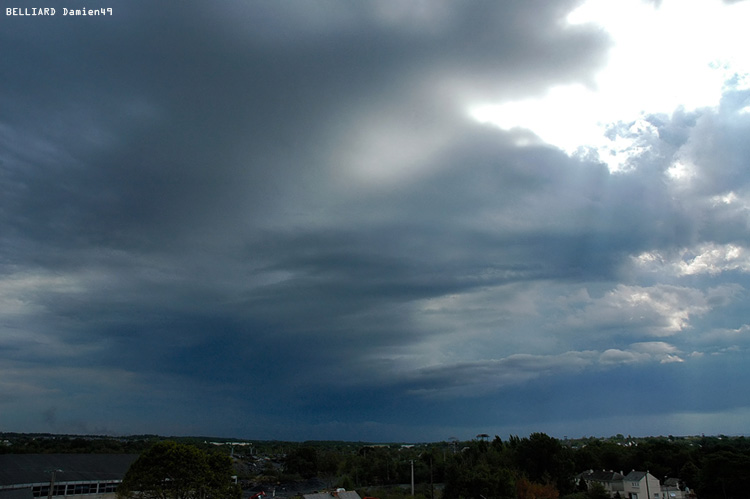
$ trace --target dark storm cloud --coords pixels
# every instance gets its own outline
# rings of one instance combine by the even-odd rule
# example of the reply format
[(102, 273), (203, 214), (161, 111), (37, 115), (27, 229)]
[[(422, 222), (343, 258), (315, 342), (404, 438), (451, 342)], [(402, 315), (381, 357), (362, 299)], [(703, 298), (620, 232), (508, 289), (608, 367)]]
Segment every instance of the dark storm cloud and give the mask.
[[(0, 129), (0, 302), (3, 312), (1, 352), (9, 366), (0, 390), (18, 416), (40, 425), (83, 420), (82, 407), (98, 405), (88, 426), (128, 431), (265, 433), (274, 436), (345, 438), (367, 430), (380, 439), (409, 427), (426, 435), (440, 432), (413, 428), (410, 414), (433, 414), (428, 427), (462, 426), (459, 408), (440, 421), (441, 402), (461, 393), (474, 408), (477, 394), (510, 393), (520, 401), (519, 385), (544, 391), (550, 378), (629, 362), (652, 365), (691, 352), (668, 344), (645, 352), (640, 343), (734, 302), (732, 293), (715, 281), (713, 290), (661, 286), (633, 277), (631, 256), (650, 251), (672, 252), (742, 223), (742, 213), (719, 205), (699, 212), (694, 203), (745, 185), (747, 117), (743, 90), (728, 93), (722, 109), (648, 117), (654, 136), (628, 123), (613, 124), (609, 135), (635, 137), (644, 153), (633, 157), (629, 174), (612, 174), (599, 161), (573, 158), (545, 144), (518, 146), (529, 132), (504, 132), (472, 123), (465, 108), (474, 102), (535, 94), (552, 85), (577, 81), (587, 84), (605, 60), (608, 40), (592, 29), (567, 27), (561, 19), (579, 2), (408, 3), (384, 1), (365, 5), (322, 1), (299, 4), (272, 2), (167, 3), (127, 2), (111, 17), (84, 19), (9, 19), (0, 39), (9, 50), (0, 63), (4, 75)], [(663, 179), (675, 154), (701, 161), (701, 187), (675, 193)], [(630, 312), (644, 316), (618, 337), (592, 339), (592, 330), (622, 320)], [(653, 302), (632, 304), (636, 296), (648, 296)], [(39, 394), (57, 399), (41, 405)]]
[[(131, 265), (148, 267), (147, 255), (166, 252), (178, 262), (187, 245), (238, 244), (255, 237), (257, 226), (273, 225), (278, 213), (306, 212), (317, 207), (316, 195), (327, 195), (328, 134), (336, 134), (342, 122), (367, 118), (351, 112), (365, 103), (408, 99), (428, 80), (465, 71), (472, 85), (482, 73), (500, 89), (528, 81), (528, 75), (538, 74), (539, 80), (581, 76), (590, 61), (580, 53), (591, 36), (541, 28), (565, 10), (563, 6), (546, 9), (485, 4), (460, 9), (446, 5), (448, 20), (424, 33), (389, 24), (365, 8), (323, 4), (319, 7), (352, 12), (334, 13), (330, 27), (323, 14), (319, 26), (307, 33), (307, 17), (265, 3), (247, 4), (238, 17), (251, 22), (225, 28), (228, 16), (236, 16), (237, 5), (217, 5), (207, 11), (202, 4), (182, 3), (164, 19), (150, 15), (152, 5), (129, 3), (121, 15), (98, 23), (81, 19), (74, 30), (57, 19), (43, 19), (47, 39), (26, 36), (39, 25), (15, 23), (5, 39), (22, 47), (3, 63), (11, 76), (5, 100), (13, 111), (4, 121), (7, 152), (3, 165), (6, 247), (46, 266), (88, 265), (93, 260), (127, 274)], [(267, 22), (278, 23), (291, 35), (280, 40), (264, 29)], [(593, 44), (586, 47), (595, 58), (602, 51)], [(440, 103), (427, 99), (419, 105), (440, 107)], [(547, 42), (549, 37), (557, 37), (553, 52)], [(340, 14), (346, 21), (342, 26), (334, 21)], [(383, 4), (384, 9), (399, 9), (398, 5)], [(549, 65), (552, 56), (560, 66)], [(255, 255), (230, 255), (254, 259)]]
[[(11, 76), (6, 100), (13, 112), (6, 120), (14, 153), (5, 159), (8, 181), (27, 190), (15, 200), (14, 210), (46, 224), (15, 222), (40, 231), (37, 237), (63, 245), (84, 242), (145, 245), (147, 240), (179, 238), (206, 225), (251, 223), (302, 191), (321, 189), (321, 162), (327, 160), (325, 136), (353, 118), (350, 111), (368, 103), (409, 98), (427, 80), (465, 72), (472, 83), (483, 73), (499, 89), (528, 82), (528, 76), (537, 74), (542, 86), (545, 78), (580, 77), (590, 62), (581, 52), (594, 39), (573, 33), (564, 39), (557, 29), (542, 29), (562, 8), (501, 7), (487, 4), (458, 9), (453, 6), (445, 26), (422, 35), (374, 20), (369, 8), (322, 4), (320, 8), (353, 11), (340, 14), (348, 21), (343, 27), (323, 21), (314, 33), (307, 34), (293, 12), (263, 3), (205, 7), (197, 3), (176, 4), (166, 19), (149, 15), (151, 4), (128, 3), (122, 16), (71, 28), (56, 19), (44, 19), (48, 39), (26, 40), (31, 24), (16, 24), (6, 38), (24, 47), (3, 63)], [(263, 39), (268, 18), (290, 31), (289, 41)], [(227, 30), (222, 23), (238, 9), (244, 22)], [(556, 36), (553, 54), (546, 38)], [(441, 106), (431, 100), (423, 105)]]

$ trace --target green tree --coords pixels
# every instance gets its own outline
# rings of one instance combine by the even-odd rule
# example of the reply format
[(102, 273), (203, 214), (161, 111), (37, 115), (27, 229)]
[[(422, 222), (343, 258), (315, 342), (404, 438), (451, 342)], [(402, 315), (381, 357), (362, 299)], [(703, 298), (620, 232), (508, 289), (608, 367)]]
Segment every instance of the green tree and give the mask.
[(469, 441), (462, 451), (453, 455), (445, 470), (443, 498), (447, 499), (468, 498), (478, 498), (482, 496), (488, 499), (515, 497), (515, 477), (512, 469), (503, 465), (507, 460), (505, 445), (497, 438), (492, 444), (482, 441)]
[(585, 498), (590, 499), (608, 499), (611, 497), (603, 485), (597, 482), (593, 482), (589, 488)]
[(286, 472), (292, 474), (298, 474), (305, 479), (313, 477), (318, 474), (318, 453), (315, 448), (308, 446), (302, 446), (291, 450), (287, 454), (284, 462)]
[(170, 441), (164, 441), (156, 444), (142, 454), (130, 467), (118, 489), (118, 498), (123, 499), (239, 499), (241, 494), (239, 487), (231, 482), (232, 466), (230, 458), (226, 455), (210, 454), (194, 446)]
[(721, 450), (710, 454), (704, 458), (700, 472), (700, 482), (698, 486), (699, 496), (711, 499), (736, 499), (746, 497), (750, 486), (750, 456), (737, 452)]
[(678, 475), (680, 479), (694, 487), (698, 485), (700, 478), (699, 479), (700, 472), (699, 468), (691, 461), (687, 461), (683, 466), (680, 471), (679, 475)]
[(559, 493), (553, 485), (549, 484), (541, 484), (530, 481), (524, 477), (523, 477), (516, 481), (517, 499), (559, 499)]
[(573, 479), (575, 464), (569, 450), (557, 440), (543, 433), (533, 433), (527, 438), (521, 439), (514, 443), (516, 466), (531, 481), (544, 484), (551, 483), (555, 485), (558, 490), (564, 493), (573, 492), (575, 485)]

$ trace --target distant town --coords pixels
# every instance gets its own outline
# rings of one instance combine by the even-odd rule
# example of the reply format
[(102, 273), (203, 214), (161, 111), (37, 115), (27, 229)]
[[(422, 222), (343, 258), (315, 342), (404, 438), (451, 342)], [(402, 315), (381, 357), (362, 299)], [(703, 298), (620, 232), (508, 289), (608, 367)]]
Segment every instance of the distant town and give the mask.
[[(633, 499), (750, 498), (750, 440), (743, 436), (679, 436), (635, 437), (622, 435), (558, 439), (536, 432), (526, 437), (480, 434), (466, 441), (451, 436), (442, 442), (386, 443), (335, 441), (310, 441), (300, 442), (207, 437), (170, 437), (154, 435), (121, 436), (0, 433), (0, 499), (64, 498), (69, 499), (125, 499), (129, 497), (158, 497), (162, 499), (261, 499), (265, 497), (312, 499), (356, 499), (367, 498), (390, 499), (514, 498), (559, 499), (610, 498)], [(157, 470), (180, 451), (185, 455), (179, 459), (181, 470), (190, 459), (210, 464), (206, 482), (222, 484), (212, 495), (207, 485), (194, 486), (202, 491), (196, 496), (170, 496), (170, 488), (154, 496), (146, 494), (147, 485), (138, 480), (144, 469)], [(217, 470), (225, 465), (226, 479), (216, 481)], [(162, 471), (163, 476), (176, 477), (178, 472)], [(175, 487), (176, 478), (160, 478)]]

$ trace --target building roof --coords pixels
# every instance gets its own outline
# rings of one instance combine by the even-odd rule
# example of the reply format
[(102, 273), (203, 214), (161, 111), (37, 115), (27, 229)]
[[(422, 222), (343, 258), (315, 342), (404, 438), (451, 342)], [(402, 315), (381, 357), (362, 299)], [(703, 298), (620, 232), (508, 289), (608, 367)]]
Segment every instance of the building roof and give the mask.
[(138, 458), (138, 454), (0, 454), (0, 487), (5, 486), (39, 483), (49, 483), (52, 470), (59, 470), (55, 476), (56, 483), (60, 483), (76, 481), (113, 481), (122, 479), (132, 463)]
[(33, 499), (32, 492), (32, 488), (26, 488), (22, 489), (10, 489), (4, 490), (0, 489), (0, 499)]
[(642, 480), (648, 473), (649, 472), (631, 470), (625, 477), (626, 482), (627, 481), (634, 481), (636, 482)]
[(579, 477), (589, 481), (606, 482), (621, 481), (625, 477), (620, 473), (609, 471), (604, 470), (598, 471), (590, 470), (580, 474)]

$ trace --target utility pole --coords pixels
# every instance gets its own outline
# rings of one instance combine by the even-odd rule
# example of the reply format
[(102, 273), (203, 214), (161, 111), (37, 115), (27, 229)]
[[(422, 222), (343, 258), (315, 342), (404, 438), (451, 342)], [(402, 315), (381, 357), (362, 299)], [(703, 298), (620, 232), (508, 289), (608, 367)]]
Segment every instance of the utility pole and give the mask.
[(432, 456), (430, 456), (430, 483), (431, 495), (431, 499), (434, 499), (434, 490), (433, 469), (433, 463)]
[(60, 469), (52, 469), (50, 470), (45, 470), (50, 473), (50, 483), (48, 495), (48, 499), (52, 499), (52, 497), (54, 494), (54, 489), (56, 474), (58, 472), (62, 473), (64, 471)]
[(410, 460), (411, 468), (411, 494), (413, 498), (415, 496), (414, 477), (414, 459)]

